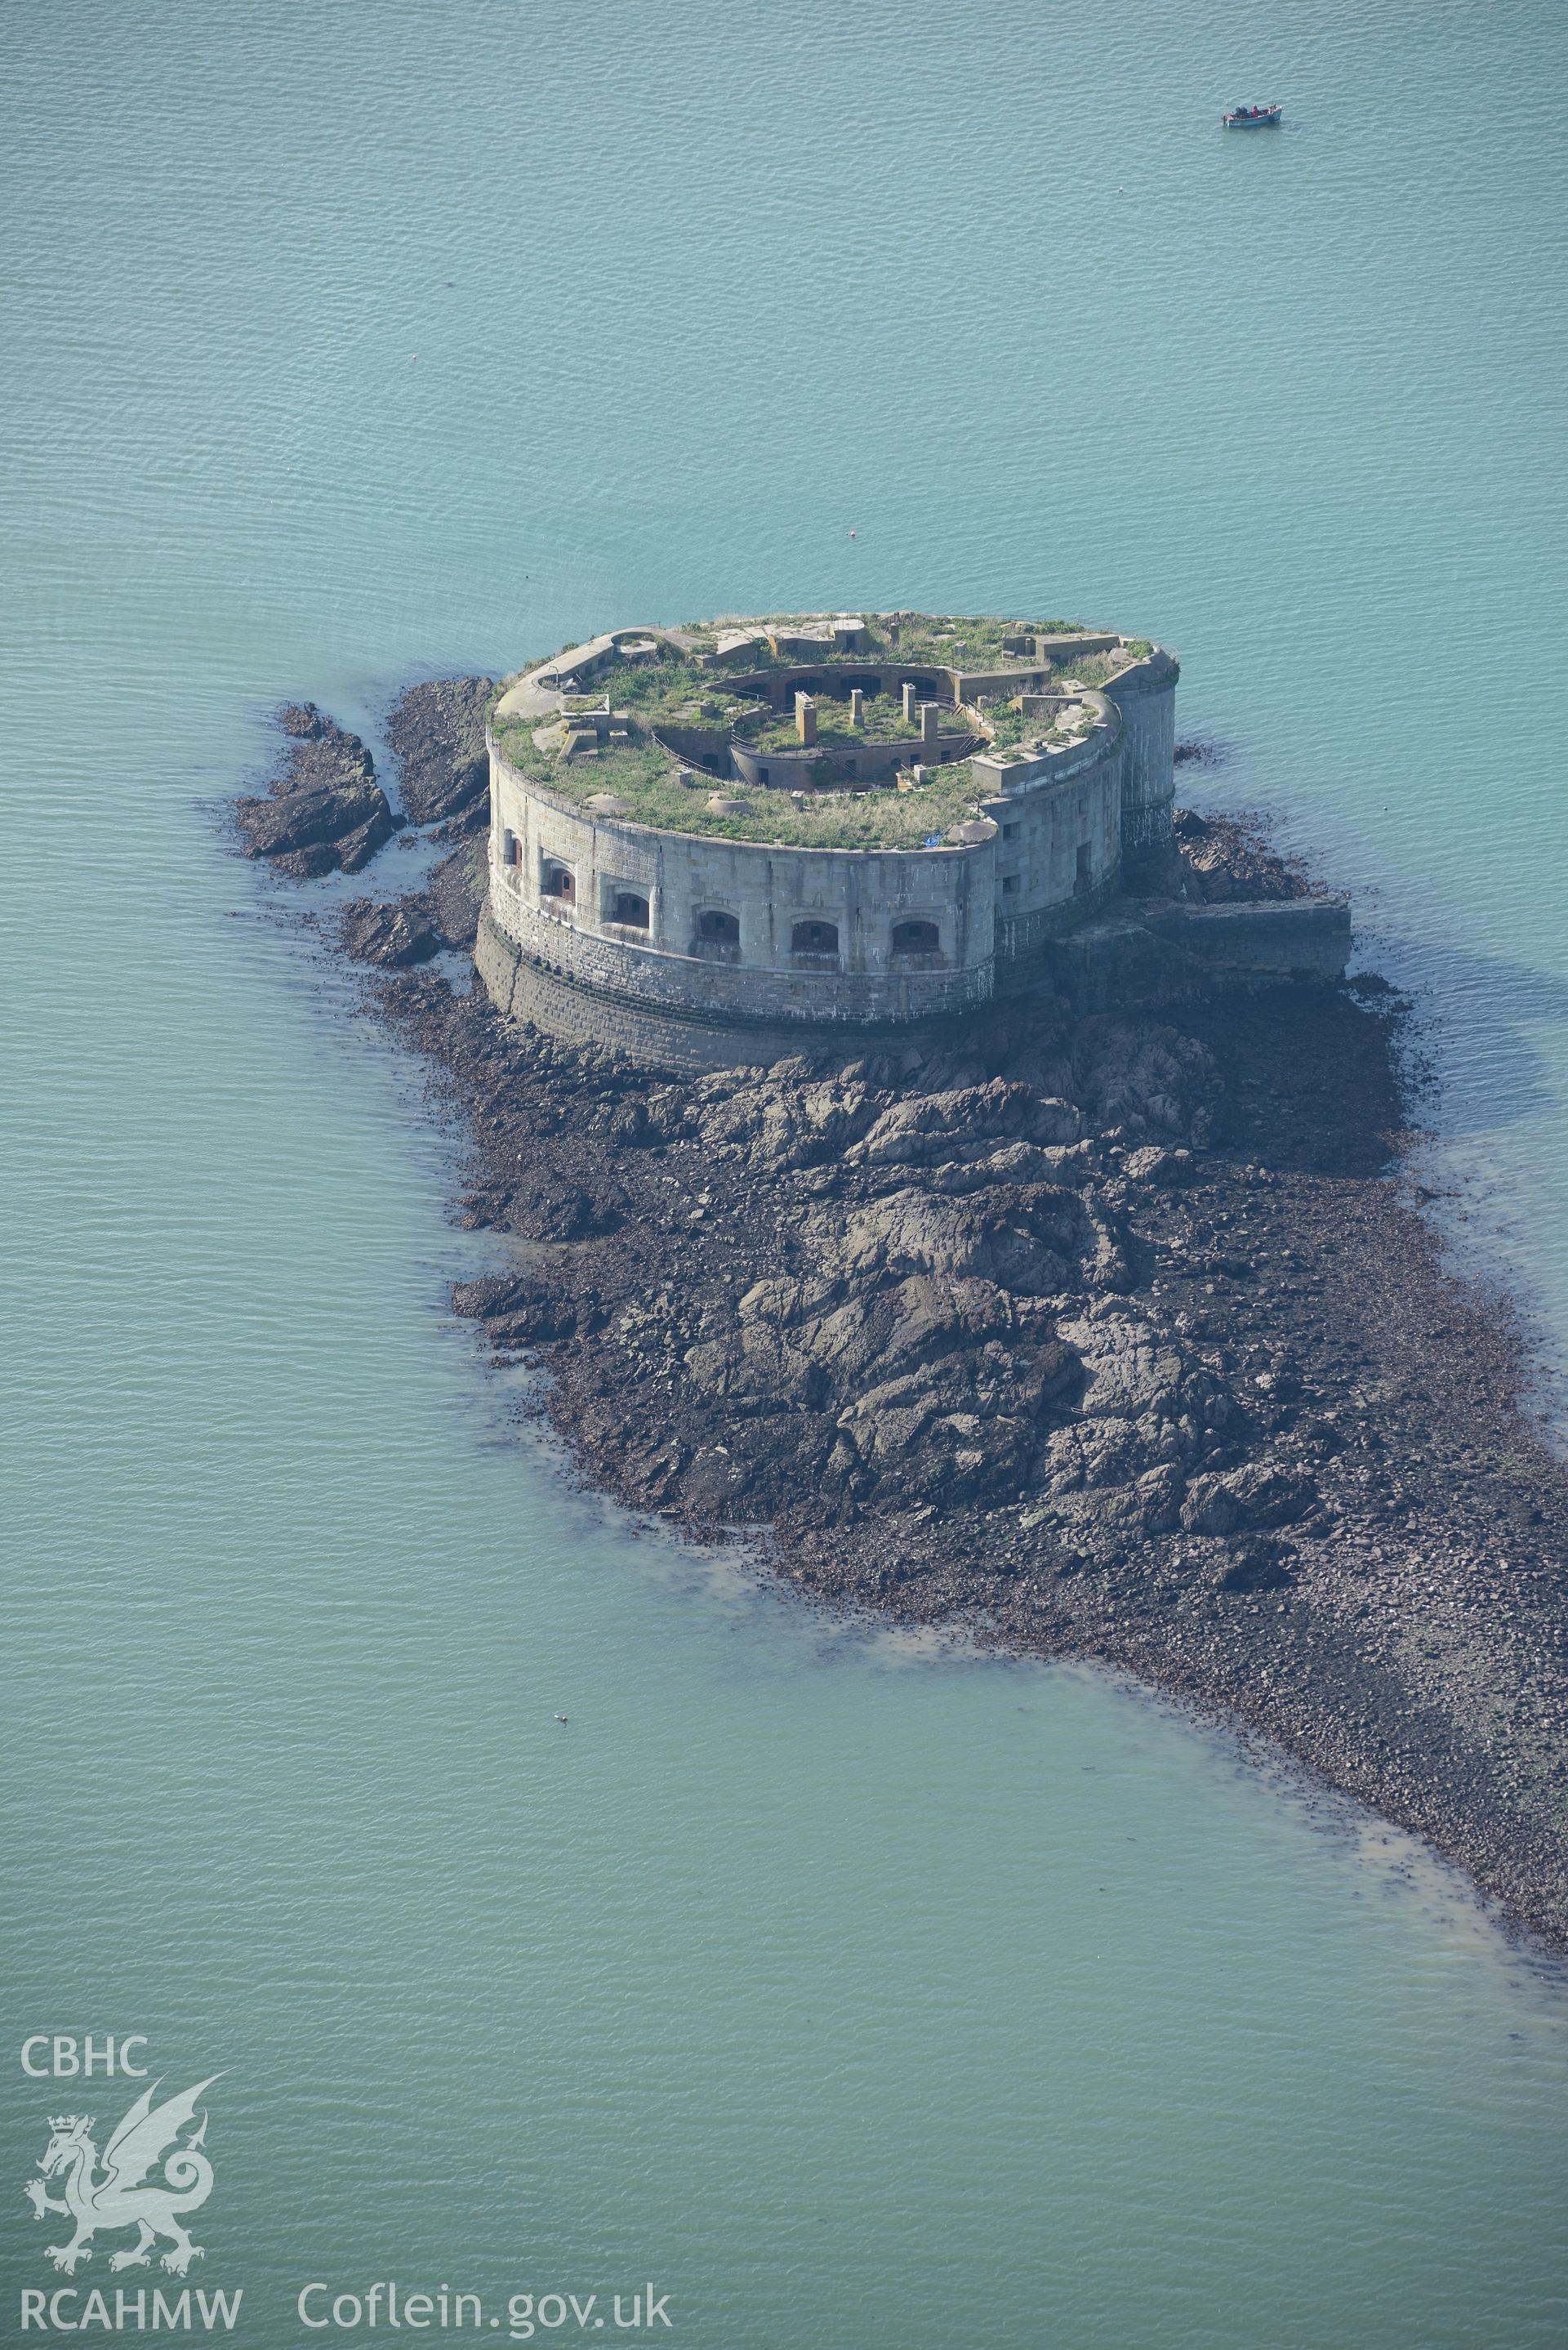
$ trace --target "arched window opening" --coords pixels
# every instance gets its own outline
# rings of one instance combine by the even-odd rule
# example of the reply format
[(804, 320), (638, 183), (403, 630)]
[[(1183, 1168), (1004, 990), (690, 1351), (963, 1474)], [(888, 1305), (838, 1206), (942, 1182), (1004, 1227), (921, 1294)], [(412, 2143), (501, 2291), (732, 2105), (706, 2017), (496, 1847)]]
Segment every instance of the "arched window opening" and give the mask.
[(571, 870), (564, 866), (552, 862), (544, 867), (543, 895), (566, 904), (576, 904), (576, 887), (575, 877)]
[(650, 911), (649, 899), (636, 892), (622, 890), (615, 894), (611, 919), (618, 925), (646, 930), (649, 927)]
[(791, 930), (791, 953), (818, 956), (837, 956), (839, 947), (837, 925), (818, 920), (808, 920), (795, 922)]
[(506, 867), (515, 867), (521, 863), (522, 850), (520, 838), (508, 827), (504, 831), (503, 847), (503, 860)]
[(711, 909), (699, 911), (696, 916), (691, 950), (697, 959), (714, 962), (737, 963), (740, 960), (740, 923), (737, 916), (725, 910)]
[(912, 956), (934, 954), (940, 951), (940, 932), (937, 923), (923, 920), (906, 920), (893, 924), (891, 944), (894, 956)]

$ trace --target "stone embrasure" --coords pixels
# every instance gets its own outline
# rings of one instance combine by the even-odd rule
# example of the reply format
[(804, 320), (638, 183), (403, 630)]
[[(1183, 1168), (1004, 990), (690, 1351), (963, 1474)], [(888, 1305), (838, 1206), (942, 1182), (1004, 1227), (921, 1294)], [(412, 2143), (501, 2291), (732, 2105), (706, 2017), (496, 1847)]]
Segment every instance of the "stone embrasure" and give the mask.
[[(1130, 857), (1155, 865), (1170, 851), (1176, 661), (1147, 640), (1048, 622), (900, 614), (803, 615), (613, 631), (536, 663), (498, 694), (491, 713), (490, 966), (513, 1014), (551, 1025), (562, 988), (570, 990), (572, 1033), (593, 1029), (595, 999), (623, 1044), (641, 1005), (657, 1024), (661, 1057), (682, 1019), (709, 1039), (740, 1028), (896, 1027), (965, 1013), (1021, 984), (1054, 941), (1107, 907)], [(707, 1042), (701, 1051), (732, 1062), (742, 1047)]]

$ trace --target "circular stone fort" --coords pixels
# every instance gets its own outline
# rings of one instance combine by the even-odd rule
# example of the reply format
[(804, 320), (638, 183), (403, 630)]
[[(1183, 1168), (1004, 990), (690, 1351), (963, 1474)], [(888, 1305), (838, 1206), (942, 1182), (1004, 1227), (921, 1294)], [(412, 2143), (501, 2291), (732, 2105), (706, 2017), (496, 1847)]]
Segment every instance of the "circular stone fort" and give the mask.
[(533, 665), (501, 692), (486, 730), (491, 779), (488, 893), (477, 945), (480, 972), (502, 1012), (563, 1038), (614, 1044), (651, 1066), (704, 1070), (909, 1032), (1054, 983), (1059, 946), (1169, 860), (1177, 660), (1150, 641), (1054, 621), (1015, 622), (901, 613), (782, 618), (612, 631)]

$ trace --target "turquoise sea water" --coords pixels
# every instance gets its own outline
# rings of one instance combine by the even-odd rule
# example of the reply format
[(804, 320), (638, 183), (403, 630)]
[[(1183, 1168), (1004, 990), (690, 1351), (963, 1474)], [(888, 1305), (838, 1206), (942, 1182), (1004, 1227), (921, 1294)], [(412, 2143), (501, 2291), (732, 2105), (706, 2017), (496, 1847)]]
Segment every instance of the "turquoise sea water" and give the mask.
[[(409, 675), (514, 663), (604, 622), (828, 603), (1067, 611), (1156, 633), (1183, 652), (1182, 728), (1231, 747), (1208, 789), (1282, 809), (1286, 837), (1355, 892), (1383, 962), (1421, 983), (1446, 1078), (1437, 1161), (1470, 1203), (1456, 1239), (1524, 1284), (1550, 1348), (1568, 1336), (1568, 1010), (1555, 659), (1563, 630), (1563, 16), (1529, 5), (1069, 8), (500, 6), (57, 5), (6, 10), (12, 70), (0, 114), (4, 278), (4, 1224), (6, 1622), (4, 2324), (53, 2275), (19, 2189), (62, 2108), (115, 2120), (137, 2085), (26, 2079), (27, 2034), (141, 2033), (171, 2089), (213, 2074), (200, 2283), (244, 2288), (241, 2338), (294, 2345), (301, 2285), (481, 2293), (657, 2293), (702, 2349), (936, 2350), (936, 2345), (1548, 2345), (1568, 2325), (1565, 1995), (1400, 1840), (1243, 1766), (1222, 1741), (1096, 1677), (984, 1665), (820, 1626), (718, 1561), (690, 1558), (571, 1489), (442, 1310), (474, 1247), (444, 1224), (449, 1147), (421, 1118), (415, 1076), (355, 1020), (263, 876), (226, 856), (212, 806), (264, 752), (266, 706), (305, 693), (367, 728)], [(1220, 105), (1280, 94), (1281, 134), (1225, 137)]]

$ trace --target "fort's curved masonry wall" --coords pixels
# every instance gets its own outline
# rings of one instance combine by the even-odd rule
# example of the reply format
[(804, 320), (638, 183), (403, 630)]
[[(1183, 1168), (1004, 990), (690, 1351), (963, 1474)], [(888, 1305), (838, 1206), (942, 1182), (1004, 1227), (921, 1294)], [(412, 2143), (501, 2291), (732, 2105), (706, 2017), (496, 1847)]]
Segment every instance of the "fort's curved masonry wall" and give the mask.
[(1146, 660), (1110, 681), (1104, 691), (1120, 712), (1123, 723), (1122, 851), (1129, 879), (1169, 848), (1173, 840), (1175, 692), (1180, 668), (1172, 657), (1158, 649)]
[(1123, 731), (1119, 715), (1107, 695), (1077, 696), (1100, 708), (1106, 725), (1080, 747), (1030, 759), (988, 753), (971, 762), (971, 772), (982, 785), (989, 776), (995, 787), (978, 805), (998, 826), (993, 950), (999, 978), (1003, 966), (1034, 958), (1051, 941), (1085, 921), (1119, 887), (1122, 868)]
[[(1083, 741), (974, 754), (974, 837), (915, 849), (788, 847), (639, 823), (609, 806), (593, 809), (523, 769), (491, 739), (490, 889), (478, 962), (487, 987), (507, 1014), (580, 1040), (607, 1041), (666, 1067), (715, 1067), (809, 1048), (811, 1035), (892, 1034), (957, 1020), (1000, 994), (1015, 994), (1048, 978), (1050, 947), (1114, 899), (1127, 868), (1144, 863), (1171, 841), (1176, 661), (1157, 650), (1097, 691), (1064, 691), (1064, 664), (1036, 639), (1031, 653), (993, 672), (822, 654), (753, 677), (736, 663), (732, 685), (788, 708), (795, 691), (896, 690), (905, 679), (950, 699), (944, 733), (1003, 690), (1037, 696), (1021, 706), (1048, 719), (1059, 703), (1089, 704), (1095, 728)], [(657, 630), (618, 630), (557, 658), (503, 699), (503, 713), (560, 706), (560, 691), (599, 684), (628, 654), (649, 658)], [(673, 727), (659, 736), (677, 760), (693, 757), (710, 738)], [(1120, 639), (1083, 637), (1061, 641), (1078, 659), (1117, 647)]]
[[(640, 997), (675, 1011), (709, 1012), (725, 1018), (805, 1022), (907, 1021), (970, 1008), (990, 996), (996, 839), (929, 850), (870, 851), (783, 848), (703, 836), (666, 832), (574, 808), (524, 778), (492, 748), (491, 910), (497, 927), (534, 960), (578, 983)], [(914, 956), (896, 951), (895, 927), (916, 920), (934, 927), (937, 948)], [(729, 916), (739, 928), (733, 947), (702, 939), (703, 915)], [(630, 893), (648, 905), (646, 931), (615, 920), (616, 902)], [(551, 883), (563, 870), (572, 878), (569, 901)], [(508, 831), (516, 846), (511, 864), (496, 852)], [(796, 945), (803, 928), (819, 943)]]
[(648, 1067), (686, 1075), (742, 1066), (763, 1066), (830, 1044), (842, 1053), (909, 1047), (929, 1050), (961, 1034), (965, 1015), (962, 1012), (904, 1021), (811, 1024), (796, 1019), (742, 1018), (684, 1003), (669, 1007), (639, 990), (633, 993), (581, 983), (528, 955), (494, 921), (488, 908), (482, 913), (475, 950), (475, 965), (491, 999), (507, 1020), (535, 1026), (567, 1044), (611, 1045)]

